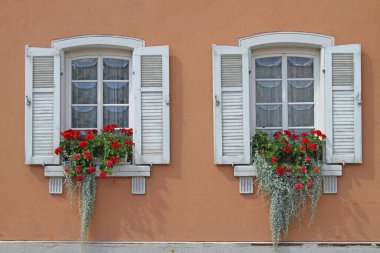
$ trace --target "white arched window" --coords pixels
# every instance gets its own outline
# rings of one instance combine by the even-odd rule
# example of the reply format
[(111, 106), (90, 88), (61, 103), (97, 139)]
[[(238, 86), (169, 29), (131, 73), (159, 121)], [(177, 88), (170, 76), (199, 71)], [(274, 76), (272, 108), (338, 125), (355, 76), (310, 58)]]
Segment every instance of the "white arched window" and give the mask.
[[(255, 35), (239, 40), (239, 46), (213, 46), (214, 118), (214, 160), (216, 164), (232, 164), (235, 168), (235, 176), (241, 176), (241, 183), (252, 185), (253, 180), (242, 176), (255, 176), (255, 168), (249, 165), (251, 161), (250, 139), (258, 128), (271, 133), (279, 130), (290, 129), (296, 132), (314, 129), (324, 130), (328, 136), (326, 148), (325, 164), (322, 169), (326, 179), (336, 183), (336, 176), (342, 175), (342, 166), (337, 164), (352, 163), (361, 163), (362, 159), (361, 142), (361, 71), (360, 44), (334, 46), (334, 41), (332, 37), (317, 34), (288, 32), (280, 32)], [(241, 189), (248, 189), (248, 193), (252, 191), (252, 187), (243, 185)], [(332, 191), (336, 191), (336, 186)]]
[(49, 165), (44, 169), (58, 171), (52, 168), (59, 168), (59, 157), (54, 154), (54, 148), (59, 145), (61, 131), (71, 128), (80, 129), (96, 128), (100, 130), (106, 124), (117, 124), (121, 127), (134, 128), (133, 138), (135, 143), (133, 165), (121, 169), (121, 173), (116, 169), (116, 176), (130, 175), (145, 176), (150, 173), (149, 167), (153, 164), (170, 164), (169, 85), (169, 46), (145, 47), (144, 41), (133, 38), (118, 36), (92, 35), (60, 39), (52, 41), (51, 48), (26, 47), (26, 75), (25, 80), (26, 98), (26, 123), (25, 160), (26, 164), (38, 164)]

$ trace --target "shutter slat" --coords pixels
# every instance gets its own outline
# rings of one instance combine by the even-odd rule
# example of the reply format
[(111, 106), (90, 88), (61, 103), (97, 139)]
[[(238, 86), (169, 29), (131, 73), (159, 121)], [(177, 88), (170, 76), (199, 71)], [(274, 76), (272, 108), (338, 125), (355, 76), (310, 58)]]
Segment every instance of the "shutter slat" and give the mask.
[(327, 162), (334, 163), (361, 163), (361, 101), (359, 101), (361, 89), (360, 45), (346, 45), (342, 46), (335, 46), (326, 48), (326, 92), (327, 96), (326, 131), (328, 137), (326, 150), (327, 158)]

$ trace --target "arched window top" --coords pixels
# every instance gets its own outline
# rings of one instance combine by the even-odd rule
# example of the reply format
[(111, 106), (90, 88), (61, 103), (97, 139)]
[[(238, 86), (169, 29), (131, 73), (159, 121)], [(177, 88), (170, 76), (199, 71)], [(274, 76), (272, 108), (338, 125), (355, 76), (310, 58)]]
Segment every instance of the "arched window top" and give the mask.
[(114, 48), (127, 49), (131, 50), (131, 49), (144, 47), (145, 42), (142, 40), (134, 38), (122, 36), (104, 35), (87, 35), (85, 36), (71, 37), (54, 40), (51, 43), (51, 47), (58, 50), (66, 50), (81, 47), (97, 46), (98, 47), (109, 47)]
[(239, 46), (242, 46), (250, 48), (256, 47), (279, 46), (279, 45), (283, 46), (290, 45), (288, 46), (300, 45), (306, 47), (311, 47), (318, 48), (330, 46), (334, 45), (334, 39), (333, 37), (320, 34), (299, 32), (274, 32), (272, 33), (266, 33), (254, 35), (239, 39)]

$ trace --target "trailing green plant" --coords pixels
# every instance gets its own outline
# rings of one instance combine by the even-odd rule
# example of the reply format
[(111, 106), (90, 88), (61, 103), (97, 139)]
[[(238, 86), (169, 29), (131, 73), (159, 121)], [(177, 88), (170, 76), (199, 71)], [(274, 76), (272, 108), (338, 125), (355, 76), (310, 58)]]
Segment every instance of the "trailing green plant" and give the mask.
[(55, 155), (62, 155), (62, 162), (64, 170), (65, 182), (69, 192), (70, 201), (72, 204), (72, 198), (75, 191), (79, 191), (78, 198), (78, 204), (81, 221), (81, 230), (80, 237), (82, 242), (87, 241), (90, 222), (93, 214), (96, 194), (96, 171), (99, 170), (99, 176), (103, 178), (112, 174), (114, 165), (118, 164), (120, 161), (125, 160), (131, 162), (132, 156), (132, 150), (133, 143), (132, 138), (133, 130), (122, 128), (117, 130), (118, 125), (114, 124), (104, 126), (100, 134), (96, 129), (89, 129), (82, 131), (69, 129), (61, 133), (63, 137), (60, 143), (60, 146), (55, 149)]
[(258, 189), (269, 198), (269, 212), (272, 235), (272, 242), (274, 246), (278, 245), (281, 236), (285, 237), (288, 231), (290, 225), (294, 219), (301, 220), (308, 198), (311, 200), (312, 216), (311, 221), (313, 220), (322, 189), (321, 163), (323, 148), (326, 136), (320, 130), (314, 130), (309, 133), (304, 132), (298, 135), (288, 130), (281, 132), (276, 132), (271, 139), (266, 132), (261, 131), (257, 131), (253, 139), (253, 165), (257, 168)]

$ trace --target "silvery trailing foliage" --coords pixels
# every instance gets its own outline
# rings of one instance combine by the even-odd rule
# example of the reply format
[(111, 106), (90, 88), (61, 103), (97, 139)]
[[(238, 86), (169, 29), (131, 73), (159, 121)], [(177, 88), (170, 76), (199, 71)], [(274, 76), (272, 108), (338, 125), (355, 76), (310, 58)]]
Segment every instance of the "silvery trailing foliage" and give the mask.
[(84, 179), (82, 183), (82, 188), (80, 192), (80, 196), (79, 207), (81, 222), (81, 241), (83, 242), (87, 241), (90, 222), (94, 209), (95, 200), (96, 196), (96, 186), (95, 173), (88, 175), (84, 178)]
[(301, 141), (299, 136), (285, 130), (285, 133), (277, 132), (273, 138), (269, 138), (266, 133), (260, 132), (255, 135), (253, 140), (253, 164), (257, 171), (258, 187), (259, 191), (268, 197), (270, 222), (272, 234), (272, 243), (277, 246), (281, 237), (285, 237), (292, 222), (295, 220), (301, 221), (303, 212), (306, 207), (309, 197), (311, 201), (312, 214), (311, 221), (313, 220), (322, 190), (322, 178), (320, 170), (320, 165), (321, 151), (326, 137), (319, 131), (313, 131), (309, 134), (303, 133)]

